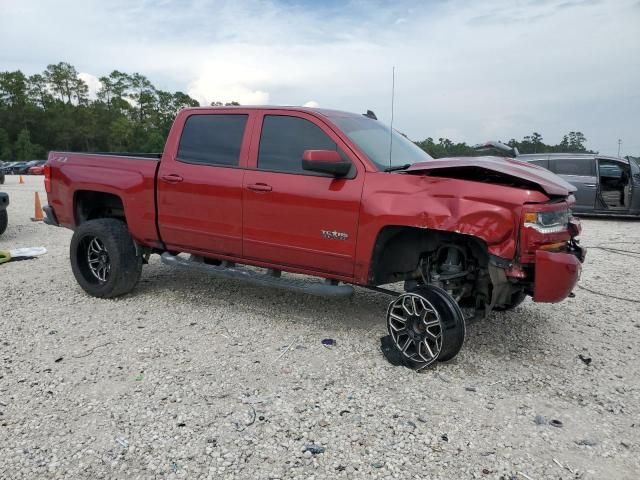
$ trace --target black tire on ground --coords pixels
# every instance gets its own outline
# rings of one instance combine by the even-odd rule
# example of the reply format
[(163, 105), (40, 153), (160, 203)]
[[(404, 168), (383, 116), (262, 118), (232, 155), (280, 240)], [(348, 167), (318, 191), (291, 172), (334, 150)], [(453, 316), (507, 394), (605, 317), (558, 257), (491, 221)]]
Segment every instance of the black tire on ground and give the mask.
[(135, 287), (141, 275), (142, 267), (142, 257), (136, 254), (136, 249), (132, 238), (125, 223), (116, 219), (105, 218), (101, 219), (91, 220), (81, 224), (74, 232), (70, 247), (70, 259), (73, 273), (80, 286), (90, 295), (101, 298), (111, 298), (128, 293)]
[(518, 306), (526, 299), (527, 295), (524, 292), (520, 291), (513, 294), (509, 303), (502, 305), (496, 305), (492, 310), (499, 311), (506, 311), (514, 309)]
[(387, 327), (394, 344), (399, 351), (405, 364), (409, 367), (416, 369), (423, 368), (437, 361), (446, 361), (455, 357), (463, 345), (465, 334), (465, 322), (463, 313), (457, 303), (447, 292), (440, 288), (432, 285), (421, 285), (406, 293), (401, 295), (390, 304), (387, 314)]
[(8, 214), (6, 210), (0, 210), (0, 235), (4, 233), (6, 230), (8, 223)]

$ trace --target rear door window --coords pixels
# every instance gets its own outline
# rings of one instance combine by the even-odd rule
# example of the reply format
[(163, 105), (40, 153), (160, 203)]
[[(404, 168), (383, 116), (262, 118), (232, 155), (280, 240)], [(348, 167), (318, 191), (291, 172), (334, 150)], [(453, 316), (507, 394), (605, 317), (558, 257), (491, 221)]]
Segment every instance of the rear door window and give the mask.
[(551, 161), (552, 167), (552, 171), (559, 175), (588, 176), (595, 176), (595, 159), (557, 159)]
[(185, 122), (178, 149), (178, 161), (189, 163), (233, 167), (239, 165), (241, 146), (248, 116), (244, 114), (212, 114), (210, 115), (191, 115)]

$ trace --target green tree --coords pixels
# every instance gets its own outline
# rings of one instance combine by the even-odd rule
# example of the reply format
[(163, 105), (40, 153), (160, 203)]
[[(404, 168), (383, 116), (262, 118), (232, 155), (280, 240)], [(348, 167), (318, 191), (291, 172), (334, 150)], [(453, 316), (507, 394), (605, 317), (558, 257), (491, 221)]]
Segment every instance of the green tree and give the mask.
[(53, 101), (53, 96), (50, 94), (47, 81), (43, 74), (34, 74), (28, 78), (28, 92), (29, 100), (35, 105), (45, 110), (50, 106)]
[(24, 74), (18, 70), (13, 72), (0, 72), (0, 104), (4, 104), (10, 108), (23, 108), (27, 98), (27, 80)]
[(31, 143), (30, 134), (29, 129), (22, 129), (19, 134), (16, 141), (14, 147), (16, 155), (16, 159), (19, 161), (30, 160), (34, 159), (37, 151), (37, 147)]
[(0, 127), (0, 160), (11, 160), (11, 144), (9, 136), (6, 130)]

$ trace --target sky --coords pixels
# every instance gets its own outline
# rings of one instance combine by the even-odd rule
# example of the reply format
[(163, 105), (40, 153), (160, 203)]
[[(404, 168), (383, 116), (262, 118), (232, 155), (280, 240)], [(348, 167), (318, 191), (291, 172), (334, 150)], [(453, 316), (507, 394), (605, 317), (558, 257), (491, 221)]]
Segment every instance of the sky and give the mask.
[(358, 112), (373, 110), (383, 122), (390, 123), (392, 70), (395, 66), (394, 127), (416, 140), (444, 137), (473, 144), (492, 139), (510, 140), (538, 131), (547, 143), (558, 143), (568, 131), (581, 130), (588, 139), (587, 147), (608, 154), (618, 154), (618, 139), (622, 139), (620, 154), (640, 155), (640, 0), (448, 0), (414, 1), (212, 0), (0, 0), (0, 71), (20, 69), (27, 74), (42, 72), (48, 64), (63, 61), (73, 64), (94, 91), (100, 86), (97, 78), (116, 70), (146, 75), (159, 89), (184, 91), (204, 104), (236, 100), (242, 104), (309, 105)]

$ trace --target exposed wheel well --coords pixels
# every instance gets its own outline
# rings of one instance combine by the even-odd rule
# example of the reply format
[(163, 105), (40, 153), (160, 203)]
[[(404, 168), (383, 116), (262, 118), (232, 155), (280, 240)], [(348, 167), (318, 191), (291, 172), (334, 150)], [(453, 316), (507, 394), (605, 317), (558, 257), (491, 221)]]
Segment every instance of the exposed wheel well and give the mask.
[(89, 220), (100, 218), (115, 218), (126, 222), (124, 207), (122, 200), (116, 195), (104, 192), (86, 191), (78, 191), (75, 195), (75, 215), (76, 225), (79, 225)]
[(466, 249), (480, 266), (488, 266), (489, 256), (486, 244), (476, 237), (457, 233), (403, 226), (387, 226), (379, 232), (373, 251), (372, 260), (370, 268), (369, 279), (372, 284), (379, 285), (415, 278), (418, 271), (421, 258), (425, 255), (437, 252), (441, 246), (451, 244)]

